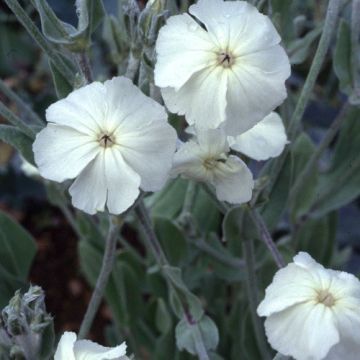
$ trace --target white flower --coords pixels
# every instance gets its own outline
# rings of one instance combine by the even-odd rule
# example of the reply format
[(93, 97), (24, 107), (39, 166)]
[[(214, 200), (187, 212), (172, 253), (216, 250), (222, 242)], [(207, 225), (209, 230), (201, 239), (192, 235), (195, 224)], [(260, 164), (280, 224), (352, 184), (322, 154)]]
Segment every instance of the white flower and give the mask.
[(225, 121), (226, 134), (234, 136), (242, 133), (252, 127), (283, 102), (287, 95), (284, 81), (290, 76), (290, 67), (289, 60), (284, 50), (279, 44), (281, 39), (269, 18), (259, 13), (255, 7), (244, 1), (200, 0), (189, 8), (189, 13), (199, 20), (204, 26), (199, 25), (196, 19), (187, 14), (173, 16), (168, 19), (167, 23), (160, 31), (156, 46), (157, 62), (155, 69), (155, 84), (161, 88), (165, 104), (171, 112), (185, 115), (189, 124), (201, 128), (216, 128)]
[(250, 158), (257, 160), (257, 161), (266, 160), (270, 158), (279, 156), (288, 142), (285, 130), (281, 117), (276, 112), (272, 112), (252, 128), (244, 133), (235, 137), (228, 137), (230, 147), (234, 150), (242, 153)]
[(123, 77), (118, 77), (103, 83), (95, 82), (72, 92), (68, 97), (53, 104), (47, 109), (46, 117), (49, 124), (37, 136), (33, 146), (35, 161), (43, 177), (57, 182), (77, 178), (69, 189), (75, 207), (91, 214), (105, 210), (105, 203), (110, 213), (118, 214), (128, 209), (139, 195), (139, 189), (146, 191), (159, 191), (166, 181), (171, 167), (176, 145), (176, 132), (167, 122), (167, 116), (163, 107), (143, 94), (131, 81)]
[(298, 360), (358, 360), (360, 355), (360, 282), (356, 277), (348, 273), (326, 269), (321, 265), (317, 263), (306, 253), (300, 252), (289, 265), (277, 272), (272, 283), (266, 290), (265, 298), (260, 304), (257, 311), (260, 316), (266, 316), (265, 327), (268, 339), (273, 348), (285, 355), (291, 356)]
[(98, 344), (88, 340), (77, 340), (76, 334), (72, 332), (65, 332), (62, 336), (58, 344), (58, 346), (54, 356), (54, 360), (128, 360), (128, 357), (126, 357), (126, 346), (125, 342), (118, 346), (111, 348), (102, 346)]
[(173, 174), (176, 175), (180, 174), (184, 177), (198, 181), (208, 183), (215, 187), (216, 193), (219, 200), (235, 204), (245, 203), (251, 199), (252, 191), (254, 184), (252, 174), (243, 161), (236, 156), (228, 154), (229, 148), (225, 133), (219, 129), (211, 130), (198, 130), (196, 138), (192, 139), (181, 145), (175, 155), (174, 159)]

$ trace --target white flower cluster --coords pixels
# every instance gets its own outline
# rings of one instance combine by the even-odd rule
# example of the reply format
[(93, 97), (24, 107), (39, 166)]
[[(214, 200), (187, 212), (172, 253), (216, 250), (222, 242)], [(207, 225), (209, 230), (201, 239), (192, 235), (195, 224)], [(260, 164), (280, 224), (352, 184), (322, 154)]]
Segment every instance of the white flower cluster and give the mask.
[(160, 86), (165, 104), (169, 111), (185, 116), (188, 123), (194, 126), (195, 138), (180, 146), (174, 157), (176, 146), (176, 131), (168, 124), (166, 110), (155, 101), (147, 97), (129, 80), (123, 77), (118, 77), (103, 83), (95, 82), (74, 91), (67, 97), (51, 105), (46, 112), (48, 126), (37, 135), (33, 148), (39, 172), (44, 178), (59, 182), (75, 179), (69, 190), (74, 206), (90, 214), (107, 209), (111, 214), (120, 214), (129, 208), (139, 195), (140, 191), (159, 191), (172, 173), (181, 175), (214, 185), (219, 199), (234, 203), (242, 203), (250, 200), (254, 183), (251, 172), (238, 156), (229, 155), (230, 148), (256, 160), (263, 160), (279, 155), (287, 142), (284, 126), (279, 116), (272, 112), (286, 97), (285, 81), (290, 74), (289, 60), (280, 44), (280, 37), (269, 18), (259, 13), (255, 7), (244, 1), (199, 0), (197, 4), (190, 6), (188, 14), (172, 16), (160, 31), (156, 46), (157, 62), (155, 69), (155, 85)]
[(260, 316), (266, 316), (265, 324), (266, 334), (272, 347), (284, 355), (291, 356), (297, 360), (358, 360), (360, 356), (360, 281), (353, 275), (348, 273), (326, 269), (321, 265), (317, 263), (306, 253), (301, 252), (293, 258), (294, 262), (279, 270), (276, 274), (271, 285), (267, 288), (265, 298), (260, 304), (257, 311)]
[(272, 112), (286, 97), (285, 80), (290, 76), (290, 66), (288, 57), (280, 44), (280, 37), (269, 18), (259, 13), (255, 7), (244, 1), (200, 0), (194, 5), (190, 6), (189, 13), (171, 17), (160, 31), (156, 46), (158, 60), (155, 69), (155, 84), (161, 88), (165, 104), (170, 111), (184, 116), (188, 123), (194, 127), (195, 138), (180, 146), (175, 156), (173, 172), (198, 181), (206, 182), (214, 186), (219, 200), (239, 204), (250, 201), (254, 184), (251, 172), (238, 156), (229, 155), (230, 148), (257, 160), (265, 160), (280, 154), (287, 142), (285, 130), (280, 117)]
[(105, 347), (91, 341), (87, 340), (77, 340), (76, 334), (72, 332), (65, 332), (62, 336), (58, 344), (57, 349), (54, 356), (54, 360), (130, 360), (126, 355), (126, 346), (125, 342), (118, 346), (111, 348)]

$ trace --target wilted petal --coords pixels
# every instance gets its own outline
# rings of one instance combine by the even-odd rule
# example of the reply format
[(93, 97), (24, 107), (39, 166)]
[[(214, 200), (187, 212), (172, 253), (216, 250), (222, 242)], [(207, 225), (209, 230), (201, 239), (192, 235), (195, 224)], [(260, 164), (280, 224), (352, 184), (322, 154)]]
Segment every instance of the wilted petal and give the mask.
[(231, 156), (224, 162), (220, 162), (216, 168), (213, 183), (214, 187), (215, 185), (216, 194), (219, 200), (228, 202), (234, 204), (239, 204), (247, 202), (251, 199), (254, 184), (253, 177), (251, 172), (243, 161), (235, 156)]
[(74, 349), (76, 360), (119, 360), (126, 355), (126, 346), (125, 342), (120, 345), (111, 348), (102, 346), (98, 344), (88, 340), (80, 340), (75, 343)]
[(33, 147), (35, 161), (41, 175), (50, 180), (61, 182), (65, 180), (74, 178), (93, 160), (99, 151), (97, 144), (94, 139), (83, 134), (72, 128), (50, 124), (37, 135)]
[(230, 147), (235, 150), (242, 153), (251, 158), (259, 161), (262, 160), (266, 160), (272, 157), (276, 157), (280, 155), (288, 141), (282, 120), (278, 114), (274, 112), (272, 112), (252, 128), (244, 133), (236, 137), (232, 137), (229, 139)]
[(75, 358), (74, 351), (74, 345), (76, 341), (77, 337), (75, 333), (71, 332), (65, 332), (62, 336), (58, 344), (57, 349), (54, 356), (54, 360), (78, 360)]

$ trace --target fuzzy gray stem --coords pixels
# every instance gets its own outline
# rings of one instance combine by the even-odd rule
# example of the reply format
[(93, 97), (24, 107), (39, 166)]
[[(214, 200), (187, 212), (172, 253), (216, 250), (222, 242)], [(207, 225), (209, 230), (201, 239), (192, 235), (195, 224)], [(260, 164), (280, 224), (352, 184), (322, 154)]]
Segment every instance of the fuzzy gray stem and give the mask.
[(118, 232), (120, 227), (118, 223), (115, 223), (117, 219), (110, 216), (110, 223), (105, 245), (105, 250), (103, 258), (102, 265), (98, 279), (85, 315), (80, 328), (78, 336), (79, 339), (82, 339), (86, 337), (90, 329), (103, 297), (106, 287), (109, 278), (115, 261), (116, 255), (116, 247)]
[(28, 135), (33, 141), (35, 138), (35, 133), (33, 129), (31, 128), (26, 124), (16, 115), (11, 111), (1, 102), (0, 103), (0, 116), (1, 116), (10, 123), (15, 126), (25, 134)]
[(255, 265), (254, 248), (252, 239), (245, 239), (243, 242), (243, 246), (246, 268), (247, 277), (246, 281), (250, 312), (252, 321), (259, 350), (262, 356), (262, 359), (270, 359), (269, 353), (267, 348), (265, 335), (261, 321), (257, 314), (256, 310), (258, 305), (258, 294), (256, 274)]

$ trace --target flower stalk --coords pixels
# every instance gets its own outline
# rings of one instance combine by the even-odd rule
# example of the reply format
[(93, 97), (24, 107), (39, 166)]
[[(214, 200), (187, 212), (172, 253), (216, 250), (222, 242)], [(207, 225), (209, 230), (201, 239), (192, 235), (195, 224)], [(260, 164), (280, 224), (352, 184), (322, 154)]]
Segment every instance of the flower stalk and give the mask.
[(351, 107), (348, 101), (343, 107), (327, 131), (324, 137), (319, 145), (308, 161), (305, 167), (296, 180), (295, 183), (290, 191), (290, 197), (289, 199), (290, 203), (295, 199), (301, 190), (304, 184), (315, 167), (324, 152), (328, 147), (338, 132), (341, 126), (344, 122)]
[(108, 233), (106, 240), (105, 246), (105, 250), (103, 258), (102, 265), (99, 276), (96, 283), (90, 302), (87, 309), (79, 331), (78, 338), (83, 340), (87, 335), (90, 329), (103, 297), (108, 280), (112, 271), (116, 256), (116, 246), (118, 233), (121, 226), (122, 221), (115, 217), (111, 216), (109, 218), (110, 221)]
[[(147, 246), (151, 251), (159, 267), (162, 271), (164, 266), (170, 266), (169, 262), (161, 247), (161, 245), (153, 228), (149, 214), (142, 199), (135, 208), (135, 212), (139, 221)], [(179, 298), (185, 318), (189, 325), (194, 327), (195, 334), (194, 339), (197, 353), (199, 360), (210, 360), (200, 332), (195, 321), (189, 311), (189, 307), (184, 296), (179, 296)], [(168, 286), (172, 288), (177, 295), (180, 290), (173, 285), (165, 272), (163, 272), (165, 279), (167, 280)]]
[(360, 98), (360, 73), (359, 58), (360, 46), (359, 42), (360, 32), (360, 0), (352, 0), (351, 23), (351, 64), (353, 84), (353, 90), (356, 97)]
[(0, 92), (2, 92), (7, 98), (15, 103), (18, 108), (25, 112), (34, 123), (34, 124), (42, 126), (44, 125), (44, 123), (40, 117), (18, 96), (13, 90), (8, 87), (4, 81), (0, 79)]
[(259, 303), (258, 298), (258, 294), (256, 273), (255, 266), (254, 245), (252, 239), (244, 239), (243, 243), (243, 247), (246, 267), (246, 275), (247, 273), (246, 281), (249, 304), (250, 312), (255, 334), (258, 347), (263, 359), (270, 359), (269, 353), (266, 344), (266, 340), (262, 324), (260, 319), (257, 315), (256, 309)]
[(269, 231), (264, 221), (259, 213), (254, 209), (249, 207), (249, 212), (252, 219), (258, 230), (260, 237), (267, 247), (271, 254), (274, 260), (278, 267), (279, 268), (283, 268), (286, 264), (282, 256), (273, 240)]
[(298, 129), (301, 120), (304, 114), (307, 105), (311, 97), (313, 89), (323, 64), (335, 30), (339, 15), (340, 10), (341, 0), (330, 0), (328, 5), (325, 22), (320, 40), (307, 77), (302, 90), (294, 112), (290, 120), (288, 132), (290, 139), (294, 137)]
[(8, 122), (15, 126), (25, 134), (29, 136), (31, 139), (35, 139), (35, 131), (22, 121), (22, 119), (20, 118), (11, 111), (1, 102), (0, 103), (0, 116), (4, 117)]
[(48, 56), (54, 64), (58, 70), (64, 77), (66, 80), (67, 78), (72, 86), (70, 79), (72, 79), (74, 74), (71, 70), (57, 53), (54, 49), (47, 41), (40, 31), (21, 6), (17, 0), (5, 0), (5, 2), (15, 15), (19, 21), (25, 28), (32, 37), (40, 47)]

